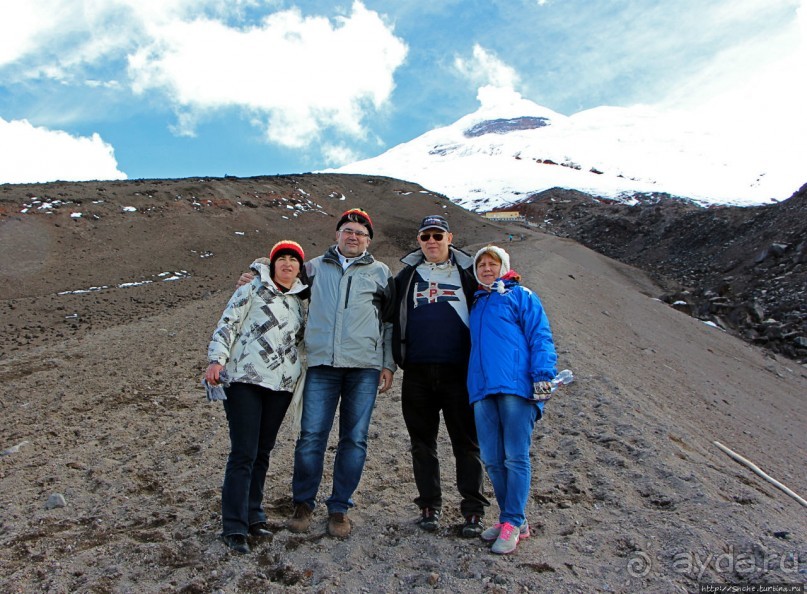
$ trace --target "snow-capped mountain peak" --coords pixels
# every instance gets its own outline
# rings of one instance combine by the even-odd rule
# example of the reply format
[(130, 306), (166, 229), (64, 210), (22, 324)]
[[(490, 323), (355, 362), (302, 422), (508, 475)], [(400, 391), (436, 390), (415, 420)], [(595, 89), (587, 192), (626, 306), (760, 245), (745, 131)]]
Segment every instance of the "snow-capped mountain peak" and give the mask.
[(429, 131), (374, 158), (360, 161), (329, 171), (381, 175), (412, 181), (445, 195), (469, 210), (484, 211), (507, 206), (551, 187), (571, 188), (598, 196), (631, 201), (636, 193), (665, 193), (704, 203), (752, 204), (785, 199), (805, 181), (781, 175), (770, 177), (763, 160), (738, 151), (719, 135), (679, 114), (661, 114), (649, 108), (598, 107), (568, 117), (531, 102), (512, 90), (488, 86), (478, 90), (479, 109), (449, 125)]

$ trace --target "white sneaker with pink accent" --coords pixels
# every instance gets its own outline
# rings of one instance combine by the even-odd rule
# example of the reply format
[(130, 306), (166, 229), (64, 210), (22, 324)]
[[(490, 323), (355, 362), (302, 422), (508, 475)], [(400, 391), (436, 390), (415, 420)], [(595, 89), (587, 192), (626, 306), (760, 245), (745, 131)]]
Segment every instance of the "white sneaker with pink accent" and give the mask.
[(505, 522), (502, 526), (498, 537), (491, 548), (491, 552), (498, 554), (508, 554), (515, 551), (519, 540), (519, 529), (509, 523)]
[[(493, 526), (483, 531), (480, 536), (482, 540), (489, 542), (494, 542), (499, 536), (503, 525), (502, 523), (498, 523)], [(529, 525), (526, 519), (519, 528), (519, 539), (522, 540), (530, 537)]]

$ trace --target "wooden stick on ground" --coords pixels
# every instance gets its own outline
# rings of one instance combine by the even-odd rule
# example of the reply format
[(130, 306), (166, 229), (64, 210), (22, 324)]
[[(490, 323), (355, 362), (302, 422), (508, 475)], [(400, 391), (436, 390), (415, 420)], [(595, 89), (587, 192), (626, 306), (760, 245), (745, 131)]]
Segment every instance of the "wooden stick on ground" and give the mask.
[(762, 478), (775, 486), (789, 495), (797, 501), (803, 506), (807, 507), (807, 501), (781, 483), (769, 476), (753, 463), (716, 441), (712, 441), (716, 446), (736, 461), (744, 465), (750, 469), (756, 474)]

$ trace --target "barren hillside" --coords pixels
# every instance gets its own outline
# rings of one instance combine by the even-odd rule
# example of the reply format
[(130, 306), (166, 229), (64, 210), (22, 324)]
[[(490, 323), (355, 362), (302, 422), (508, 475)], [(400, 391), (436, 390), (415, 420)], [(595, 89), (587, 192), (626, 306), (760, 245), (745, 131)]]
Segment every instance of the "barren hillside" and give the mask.
[[(807, 579), (807, 518), (804, 506), (717, 449), (717, 439), (802, 496), (807, 493), (804, 462), (807, 451), (807, 371), (798, 362), (773, 355), (678, 311), (656, 298), (663, 290), (641, 271), (597, 254), (570, 239), (490, 223), (413, 184), (368, 176), (305, 175), (244, 179), (143, 180), (0, 187), (0, 381), (0, 591), (5, 592), (630, 592), (695, 592), (699, 583), (804, 583)], [(513, 232), (526, 238), (506, 244), (514, 266), (545, 301), (563, 366), (574, 370), (577, 381), (551, 402), (535, 436), (532, 496), (528, 512), (533, 534), (512, 556), (492, 556), (482, 542), (458, 539), (451, 524), (460, 522), (447, 437), (441, 436), (447, 523), (436, 535), (418, 530), (407, 438), (400, 412), (400, 372), (391, 392), (379, 398), (371, 427), (368, 462), (351, 516), (356, 527), (350, 539), (338, 542), (325, 535), (325, 515), (318, 506), (310, 535), (293, 535), (281, 527), (291, 510), (290, 485), (294, 436), (285, 424), (270, 465), (265, 502), (276, 536), (246, 556), (231, 555), (220, 541), (220, 487), (228, 447), (226, 421), (220, 403), (208, 403), (199, 384), (209, 336), (240, 271), (281, 237), (299, 240), (309, 256), (320, 253), (332, 241), (336, 215), (357, 205), (369, 210), (377, 226), (372, 251), (397, 270), (399, 256), (415, 246), (416, 225), (423, 215), (442, 211), (450, 221), (459, 245), (470, 250)], [(65, 507), (45, 508), (53, 494), (64, 495)], [(327, 469), (322, 489), (331, 488)]]

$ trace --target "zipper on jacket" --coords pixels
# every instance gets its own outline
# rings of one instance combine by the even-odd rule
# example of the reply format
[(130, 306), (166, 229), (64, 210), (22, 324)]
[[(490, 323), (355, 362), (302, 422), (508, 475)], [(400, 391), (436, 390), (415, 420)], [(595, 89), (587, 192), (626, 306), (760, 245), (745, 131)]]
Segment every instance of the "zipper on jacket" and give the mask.
[(349, 277), (348, 279), (345, 297), (344, 308), (347, 309), (349, 302), (351, 287), (352, 281), (352, 277)]
[(414, 278), (417, 273), (417, 265), (412, 268), (411, 274), (408, 277), (406, 286), (404, 290), (402, 299), (399, 301), (400, 305), (399, 318), (400, 338), (400, 349), (401, 365), (405, 364), (406, 360), (406, 328), (408, 321), (410, 290), (413, 286)]

